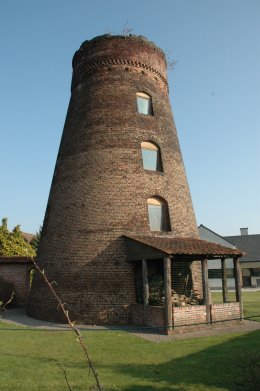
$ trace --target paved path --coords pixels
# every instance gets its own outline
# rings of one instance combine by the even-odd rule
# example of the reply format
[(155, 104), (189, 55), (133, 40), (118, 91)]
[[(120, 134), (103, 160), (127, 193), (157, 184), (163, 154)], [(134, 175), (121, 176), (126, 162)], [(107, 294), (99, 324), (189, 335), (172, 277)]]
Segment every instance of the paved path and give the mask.
[[(144, 339), (155, 342), (161, 342), (165, 341), (186, 339), (209, 336), (221, 335), (229, 333), (244, 332), (251, 332), (256, 330), (260, 330), (260, 322), (246, 320), (236, 325), (217, 325), (213, 327), (209, 326), (208, 329), (182, 333), (176, 333), (172, 335), (164, 335), (160, 334), (154, 330), (135, 326), (106, 326), (84, 325), (77, 325), (82, 330), (87, 331), (110, 330), (115, 330), (126, 331)], [(10, 329), (14, 325), (24, 326), (24, 328), (44, 330), (71, 330), (67, 324), (63, 324), (47, 322), (31, 318), (26, 315), (23, 308), (9, 310), (0, 314), (0, 321), (6, 322), (10, 325)], [(1, 323), (0, 328), (1, 330)]]

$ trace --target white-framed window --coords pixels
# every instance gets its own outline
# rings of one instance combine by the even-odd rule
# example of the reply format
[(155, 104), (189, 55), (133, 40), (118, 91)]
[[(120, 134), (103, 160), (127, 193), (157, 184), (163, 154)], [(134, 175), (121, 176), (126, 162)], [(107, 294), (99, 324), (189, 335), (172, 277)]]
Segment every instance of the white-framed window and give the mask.
[(141, 92), (137, 92), (136, 95), (137, 105), (137, 109), (138, 113), (146, 115), (153, 115), (152, 100), (152, 99), (148, 94)]
[(149, 141), (145, 141), (141, 143), (141, 150), (142, 154), (143, 168), (147, 170), (156, 171), (163, 171), (162, 168), (161, 156), (160, 149), (156, 144)]
[(148, 199), (147, 198), (148, 215), (150, 230), (153, 231), (169, 231), (169, 218), (167, 204), (164, 200), (157, 197), (152, 197)]

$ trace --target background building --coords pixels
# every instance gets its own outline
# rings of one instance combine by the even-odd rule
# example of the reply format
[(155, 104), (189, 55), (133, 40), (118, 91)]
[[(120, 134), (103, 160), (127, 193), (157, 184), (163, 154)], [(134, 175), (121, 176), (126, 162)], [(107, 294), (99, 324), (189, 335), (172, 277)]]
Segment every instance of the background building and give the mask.
[[(223, 237), (201, 224), (198, 228), (200, 237), (203, 240), (220, 244), (233, 249), (238, 248), (245, 254), (240, 259), (240, 263), (243, 287), (260, 287), (260, 234), (248, 235), (248, 228), (241, 228), (241, 235), (233, 236), (227, 236)], [(209, 269), (209, 284), (211, 289), (221, 289), (222, 285), (221, 268), (221, 260), (209, 261), (208, 265)], [(228, 287), (235, 288), (234, 271), (233, 263), (232, 259), (226, 260), (227, 265)]]
[(260, 287), (260, 234), (254, 234), (252, 235), (248, 234), (248, 228), (241, 228), (241, 235), (235, 236), (227, 236), (224, 238), (234, 244), (237, 248), (241, 249), (245, 254), (241, 258), (240, 262), (243, 284), (244, 287)]

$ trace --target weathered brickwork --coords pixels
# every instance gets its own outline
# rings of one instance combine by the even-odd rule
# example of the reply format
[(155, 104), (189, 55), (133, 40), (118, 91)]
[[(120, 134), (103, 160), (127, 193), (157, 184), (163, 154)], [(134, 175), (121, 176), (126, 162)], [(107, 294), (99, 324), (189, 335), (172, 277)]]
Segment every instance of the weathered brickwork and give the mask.
[[(135, 301), (133, 266), (126, 262), (126, 252), (121, 235), (159, 235), (150, 232), (147, 211), (147, 199), (153, 196), (159, 196), (167, 200), (172, 231), (159, 233), (171, 237), (199, 237), (177, 135), (169, 100), (165, 57), (162, 51), (142, 37), (102, 36), (83, 43), (73, 58), (73, 73), (71, 97), (51, 188), (43, 228), (43, 235), (37, 260), (50, 279), (57, 282), (57, 291), (67, 305), (73, 319), (90, 323), (129, 323), (131, 319), (131, 306)], [(40, 277), (35, 276), (27, 310), (29, 315), (39, 318), (57, 321), (61, 316)], [(142, 141), (151, 141), (160, 146), (163, 172), (143, 170), (141, 147)], [(136, 92), (144, 92), (152, 97), (153, 115), (145, 115), (137, 113)], [(197, 290), (201, 290), (200, 279), (200, 263), (191, 267), (193, 283)]]

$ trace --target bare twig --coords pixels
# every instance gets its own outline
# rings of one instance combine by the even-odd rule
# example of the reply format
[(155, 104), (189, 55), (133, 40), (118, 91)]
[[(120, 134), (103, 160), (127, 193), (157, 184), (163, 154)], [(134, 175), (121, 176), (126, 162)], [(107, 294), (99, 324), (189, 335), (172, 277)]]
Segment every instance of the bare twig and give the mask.
[(73, 390), (70, 385), (68, 381), (67, 375), (66, 371), (64, 367), (61, 363), (57, 363), (57, 364), (61, 369), (63, 371), (66, 383), (69, 390), (69, 391), (73, 391)]
[(88, 364), (90, 370), (94, 376), (98, 390), (102, 391), (101, 385), (100, 385), (97, 372), (96, 372), (89, 355), (87, 347), (79, 330), (75, 325), (75, 322), (72, 322), (70, 318), (68, 310), (66, 310), (65, 305), (65, 303), (62, 303), (59, 297), (53, 287), (53, 283), (49, 281), (45, 274), (45, 271), (38, 266), (38, 265), (33, 258), (32, 260), (36, 268), (40, 273), (51, 291), (53, 295), (56, 299), (58, 303), (58, 307), (63, 313), (66, 319), (68, 324), (72, 330), (73, 330), (76, 335), (76, 340), (80, 343), (82, 350), (83, 350), (87, 360), (87, 364)]
[(128, 25), (128, 20), (126, 20), (126, 21), (123, 25), (122, 30), (121, 28), (121, 33), (125, 35), (129, 35), (132, 31), (133, 33), (133, 28), (130, 28)]
[(0, 302), (0, 310), (6, 311), (6, 306), (11, 303), (15, 294), (15, 292), (13, 291), (10, 298), (8, 300), (5, 304), (2, 304), (2, 302)]
[(165, 52), (165, 54), (167, 62), (167, 66), (169, 70), (174, 70), (178, 61), (173, 58), (172, 56), (172, 52), (170, 50), (166, 49)]

